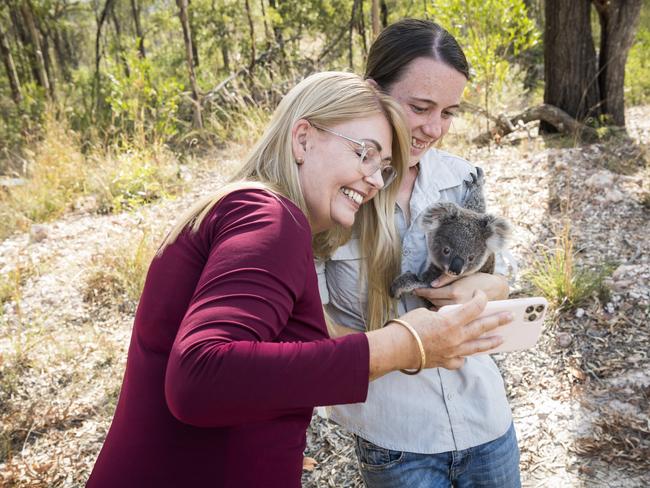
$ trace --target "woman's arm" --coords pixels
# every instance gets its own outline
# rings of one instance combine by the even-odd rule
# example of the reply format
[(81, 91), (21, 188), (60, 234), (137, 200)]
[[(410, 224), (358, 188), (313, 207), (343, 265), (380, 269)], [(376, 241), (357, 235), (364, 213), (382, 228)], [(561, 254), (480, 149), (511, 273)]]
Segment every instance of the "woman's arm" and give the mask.
[(209, 249), (199, 252), (208, 257), (168, 356), (165, 381), (165, 395), (170, 412), (181, 422), (202, 427), (218, 427), (272, 419), (318, 405), (363, 401), (367, 393), (369, 360), (368, 341), (362, 333), (339, 339), (325, 338), (314, 276), (309, 225), (304, 215), (291, 215), (285, 205), (262, 193), (238, 193), (223, 200), (213, 216), (205, 217)]
[[(449, 369), (457, 369), (463, 366), (466, 356), (491, 349), (501, 344), (502, 340), (499, 336), (480, 338), (483, 334), (512, 320), (511, 313), (504, 313), (477, 319), (487, 303), (487, 296), (479, 290), (461, 309), (452, 314), (442, 314), (421, 308), (409, 312), (400, 317), (415, 329), (422, 341), (426, 355), (425, 368), (442, 367)], [(367, 333), (370, 352), (370, 380), (375, 379), (385, 374), (399, 369), (420, 367), (420, 354), (415, 339), (403, 325), (389, 322), (385, 328)]]

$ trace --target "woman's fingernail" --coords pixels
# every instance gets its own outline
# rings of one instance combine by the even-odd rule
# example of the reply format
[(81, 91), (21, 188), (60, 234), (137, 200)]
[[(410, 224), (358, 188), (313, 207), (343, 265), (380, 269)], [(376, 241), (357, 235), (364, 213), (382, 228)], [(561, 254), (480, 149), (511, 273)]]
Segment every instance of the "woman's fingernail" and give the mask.
[(431, 282), (431, 287), (437, 287), (439, 284), (440, 283), (438, 279), (435, 280)]

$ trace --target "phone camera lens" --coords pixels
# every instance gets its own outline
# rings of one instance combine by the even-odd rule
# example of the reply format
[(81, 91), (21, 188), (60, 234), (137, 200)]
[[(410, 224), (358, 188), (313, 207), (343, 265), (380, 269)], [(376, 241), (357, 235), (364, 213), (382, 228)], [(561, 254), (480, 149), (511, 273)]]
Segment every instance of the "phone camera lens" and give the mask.
[(541, 313), (544, 309), (545, 308), (544, 305), (539, 305), (536, 307), (536, 311), (539, 313)]
[(534, 313), (533, 313), (528, 316), (528, 320), (531, 321), (531, 322), (536, 320), (537, 319), (537, 315)]
[(526, 308), (526, 313), (532, 313), (534, 310), (534, 306), (531, 305)]

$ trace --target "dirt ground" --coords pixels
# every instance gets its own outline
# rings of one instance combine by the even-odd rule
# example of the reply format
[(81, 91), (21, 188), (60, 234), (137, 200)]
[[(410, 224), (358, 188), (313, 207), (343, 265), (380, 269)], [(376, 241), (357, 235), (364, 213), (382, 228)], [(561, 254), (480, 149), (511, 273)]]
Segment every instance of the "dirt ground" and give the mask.
[[(488, 148), (459, 145), (454, 151), (482, 167), (487, 175), (489, 209), (508, 218), (516, 230), (510, 247), (520, 266), (512, 282), (513, 294), (531, 294), (524, 272), (542, 245), (551, 245), (560, 226), (569, 221), (581, 264), (595, 270), (612, 269), (608, 281), (609, 295), (589, 300), (578, 308), (549, 316), (540, 343), (532, 350), (495, 357), (505, 379), (520, 444), (523, 484), (528, 487), (630, 487), (650, 486), (650, 202), (646, 159), (650, 135), (650, 107), (639, 107), (628, 110), (629, 140), (576, 146), (565, 139), (522, 132)], [(222, 170), (205, 170), (196, 175), (191, 190), (178, 199), (159, 202), (133, 212), (114, 215), (97, 215), (80, 209), (42, 228), (43, 235), (19, 234), (0, 242), (0, 272), (9, 273), (21, 269), (19, 297), (4, 304), (0, 319), (0, 485), (10, 487), (83, 487), (109, 425), (121, 383), (135, 304), (129, 300), (87, 301), (88, 273), (99, 258), (118, 245), (147, 232), (160, 235), (188, 203), (223, 183)], [(315, 415), (308, 433), (307, 455), (319, 464), (303, 474), (304, 487), (361, 487), (350, 436), (332, 423)], [(233, 162), (217, 154), (214, 168), (232, 167)]]

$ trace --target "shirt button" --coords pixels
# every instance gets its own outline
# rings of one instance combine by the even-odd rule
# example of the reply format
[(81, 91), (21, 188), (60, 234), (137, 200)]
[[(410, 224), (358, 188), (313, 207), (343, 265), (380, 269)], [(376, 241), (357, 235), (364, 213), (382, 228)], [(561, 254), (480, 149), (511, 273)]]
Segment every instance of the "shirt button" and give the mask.
[(450, 400), (452, 400), (453, 396), (451, 393), (448, 393), (447, 395), (447, 399)]
[(403, 249), (402, 253), (404, 256), (408, 256), (410, 254), (410, 250), (408, 248), (404, 248), (406, 249)]

